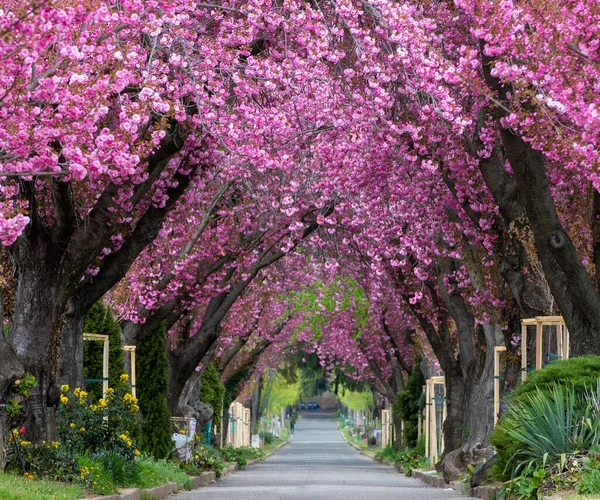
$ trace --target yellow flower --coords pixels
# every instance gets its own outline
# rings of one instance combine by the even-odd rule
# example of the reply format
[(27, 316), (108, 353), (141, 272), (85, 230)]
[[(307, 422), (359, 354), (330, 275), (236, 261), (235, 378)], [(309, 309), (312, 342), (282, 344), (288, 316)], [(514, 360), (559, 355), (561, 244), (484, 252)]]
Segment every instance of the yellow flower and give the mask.
[(62, 387), (60, 388), (61, 392), (68, 392), (69, 390), (69, 386), (65, 384), (60, 386)]
[(81, 431), (79, 432), (85, 432), (85, 428), (83, 427), (82, 426), (79, 430)]
[(80, 388), (76, 388), (74, 391), (74, 395), (77, 396), (79, 396), (81, 392), (81, 389)]
[(109, 387), (106, 391), (107, 396), (112, 396), (114, 393), (114, 389)]
[(107, 406), (107, 401), (105, 399), (101, 398), (98, 402), (100, 408), (106, 408)]
[(126, 434), (122, 434), (118, 437), (122, 440), (126, 442), (127, 442), (128, 438), (129, 439), (127, 435)]
[(80, 399), (85, 399), (87, 397), (88, 393), (85, 391), (81, 391), (79, 395)]
[(91, 407), (90, 407), (93, 412), (94, 410), (94, 412), (98, 410), (98, 405), (91, 405)]
[(134, 452), (135, 457), (136, 456), (139, 456), (140, 454), (140, 452), (137, 448)]
[(29, 441), (22, 440), (20, 444), (23, 446), (27, 446), (31, 444)]
[(127, 381), (129, 380), (129, 376), (127, 374), (123, 374), (120, 376), (120, 380), (123, 381)]
[(69, 399), (65, 395), (61, 395), (60, 398), (61, 403), (66, 405), (68, 403)]
[(52, 441), (52, 448), (53, 446), (56, 450), (59, 447), (60, 443), (55, 441)]
[(75, 424), (74, 423), (70, 423), (70, 427), (73, 428), (75, 427)]

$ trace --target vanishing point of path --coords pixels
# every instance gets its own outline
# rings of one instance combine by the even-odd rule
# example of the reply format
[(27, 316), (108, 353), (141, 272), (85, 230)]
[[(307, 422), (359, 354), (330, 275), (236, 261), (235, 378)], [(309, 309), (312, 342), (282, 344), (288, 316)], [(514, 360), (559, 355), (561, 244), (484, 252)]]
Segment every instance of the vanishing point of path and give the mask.
[(380, 464), (361, 454), (344, 441), (338, 430), (333, 416), (325, 414), (304, 415), (297, 424), (291, 443), (276, 452), (264, 462), (248, 466), (246, 470), (237, 472), (210, 486), (169, 497), (173, 500), (375, 500), (465, 499), (469, 498), (450, 490), (438, 489), (423, 485), (420, 481), (405, 476), (395, 471), (393, 467)]

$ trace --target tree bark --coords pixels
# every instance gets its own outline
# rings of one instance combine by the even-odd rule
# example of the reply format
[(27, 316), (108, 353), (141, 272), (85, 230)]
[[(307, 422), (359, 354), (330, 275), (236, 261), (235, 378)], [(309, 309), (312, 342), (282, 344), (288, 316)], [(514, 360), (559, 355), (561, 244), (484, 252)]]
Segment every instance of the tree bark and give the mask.
[(502, 126), (501, 119), (506, 117), (511, 106), (509, 97), (510, 90), (498, 79), (491, 75), (493, 60), (484, 54), (484, 42), (482, 41), (480, 50), (486, 83), (501, 105), (496, 110), (497, 127), (499, 131), (506, 158), (510, 163), (519, 193), (519, 200), (528, 220), (535, 239), (535, 244), (546, 279), (571, 335), (571, 354), (575, 356), (592, 353), (600, 355), (600, 295), (594, 282), (583, 265), (578, 255), (574, 244), (561, 221), (553, 199), (547, 174), (546, 159), (542, 152), (533, 148), (530, 142), (525, 141), (519, 132)]

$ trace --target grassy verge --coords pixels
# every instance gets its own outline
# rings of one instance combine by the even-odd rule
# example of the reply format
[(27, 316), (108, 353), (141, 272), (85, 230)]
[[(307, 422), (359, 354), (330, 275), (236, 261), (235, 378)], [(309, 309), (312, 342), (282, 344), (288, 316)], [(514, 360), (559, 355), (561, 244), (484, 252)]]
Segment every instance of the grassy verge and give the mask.
[(343, 423), (339, 422), (341, 432), (345, 439), (359, 447), (363, 452), (374, 457), (382, 448), (373, 446), (369, 446), (366, 439), (359, 439), (354, 436), (350, 435), (350, 427), (343, 427)]
[(81, 486), (50, 481), (45, 481), (27, 478), (11, 474), (0, 474), (0, 500), (30, 500), (77, 499), (86, 497), (85, 492)]
[(281, 431), (279, 438), (274, 438), (269, 444), (264, 446), (263, 450), (266, 454), (274, 450), (283, 443), (289, 441), (289, 429), (283, 428)]

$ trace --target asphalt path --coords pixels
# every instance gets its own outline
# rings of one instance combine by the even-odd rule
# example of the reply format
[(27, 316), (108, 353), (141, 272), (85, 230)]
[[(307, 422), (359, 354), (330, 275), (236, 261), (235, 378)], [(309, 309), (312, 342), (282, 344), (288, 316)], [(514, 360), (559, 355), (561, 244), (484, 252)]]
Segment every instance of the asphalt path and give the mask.
[(288, 500), (292, 499), (323, 500), (363, 500), (404, 499), (408, 500), (433, 499), (468, 499), (452, 490), (432, 488), (415, 479), (405, 477), (392, 467), (380, 464), (361, 454), (345, 442), (338, 429), (332, 415), (314, 414), (304, 416), (297, 424), (291, 443), (281, 448), (265, 461), (248, 467), (204, 488), (171, 496), (171, 500)]

